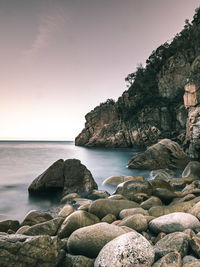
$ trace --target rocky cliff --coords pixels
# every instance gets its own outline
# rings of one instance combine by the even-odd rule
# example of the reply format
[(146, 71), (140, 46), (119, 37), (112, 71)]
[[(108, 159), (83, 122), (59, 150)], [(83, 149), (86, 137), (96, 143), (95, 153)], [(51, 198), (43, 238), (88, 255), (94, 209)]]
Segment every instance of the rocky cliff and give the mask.
[[(141, 66), (137, 68), (136, 72), (128, 75), (126, 79), (130, 84), (129, 89), (123, 93), (116, 102), (109, 100), (101, 104), (85, 116), (86, 120), (85, 127), (81, 133), (75, 138), (75, 145), (90, 146), (119, 147), (145, 147), (155, 143), (162, 138), (170, 138), (181, 143), (185, 141), (185, 145), (189, 144), (184, 140), (190, 138), (188, 134), (186, 139), (186, 125), (188, 114), (188, 107), (184, 105), (183, 96), (185, 91), (184, 88), (188, 81), (194, 84), (198, 84), (200, 80), (200, 47), (199, 43), (200, 39), (200, 10), (197, 9), (191, 24), (187, 21), (183, 29), (173, 40), (170, 44), (165, 43), (152, 52), (146, 62), (145, 69)], [(198, 102), (194, 104), (198, 107)]]

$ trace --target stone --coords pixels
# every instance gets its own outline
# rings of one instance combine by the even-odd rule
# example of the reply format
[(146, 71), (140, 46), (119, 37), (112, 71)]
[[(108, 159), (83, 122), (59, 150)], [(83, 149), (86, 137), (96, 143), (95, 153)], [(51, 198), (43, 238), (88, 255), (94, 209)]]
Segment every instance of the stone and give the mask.
[(91, 172), (87, 169), (85, 165), (81, 164), (80, 160), (76, 159), (69, 159), (64, 161), (61, 159), (54, 163), (43, 173), (35, 179), (34, 179), (28, 189), (30, 194), (47, 194), (56, 191), (61, 191), (65, 194), (73, 193), (77, 193), (85, 195), (89, 194), (93, 189), (98, 189), (98, 187), (92, 176)]
[(73, 231), (74, 232), (77, 229), (97, 223), (100, 221), (98, 217), (93, 214), (90, 213), (85, 211), (80, 210), (73, 213), (66, 218), (58, 231), (58, 237), (60, 238), (69, 237)]
[(81, 210), (88, 211), (91, 204), (92, 203), (85, 203), (87, 204), (82, 204), (79, 208), (78, 206), (78, 210)]
[(132, 196), (132, 201), (134, 201), (140, 204), (142, 202), (148, 199), (149, 196), (145, 193), (138, 193)]
[(118, 237), (114, 239), (105, 245), (100, 252), (94, 263), (94, 267), (104, 266), (105, 267), (111, 267), (124, 266), (128, 267), (139, 266), (149, 266), (149, 267), (153, 264), (154, 260), (154, 250), (149, 241), (140, 234), (136, 232), (129, 232)]
[(0, 232), (6, 232), (10, 229), (14, 231), (17, 231), (19, 227), (20, 226), (19, 221), (15, 220), (3, 220), (5, 221), (0, 221)]
[(138, 193), (144, 193), (148, 195), (151, 195), (152, 191), (152, 187), (150, 183), (147, 181), (128, 181), (121, 184), (119, 184), (114, 194), (120, 194), (126, 197), (127, 199), (132, 200), (134, 199), (134, 195)]
[(111, 213), (117, 217), (118, 217), (119, 214), (121, 210), (129, 208), (134, 208), (140, 206), (135, 202), (127, 200), (121, 200), (103, 199), (98, 199), (100, 200), (95, 200), (91, 205), (89, 209), (89, 212), (96, 215), (97, 216), (101, 219), (106, 216), (106, 215)]
[(31, 227), (27, 225), (26, 225), (22, 226), (16, 231), (16, 234), (25, 234), (23, 233)]
[(126, 233), (126, 231), (121, 228), (117, 226), (105, 223), (99, 223), (97, 224), (81, 228), (73, 232), (69, 238), (67, 246), (68, 246), (68, 252), (74, 254), (79, 255), (83, 255), (92, 258), (96, 258), (100, 251), (107, 243), (113, 239), (118, 236)]
[(120, 194), (114, 194), (116, 195), (112, 195), (108, 197), (108, 199), (117, 200), (126, 200), (128, 199)]
[(66, 204), (60, 211), (58, 215), (59, 216), (65, 218), (70, 215), (70, 214), (74, 212), (74, 209), (72, 205), (68, 204)]
[(134, 156), (132, 158), (128, 163), (128, 167), (130, 168), (143, 169), (151, 169), (172, 168), (180, 169), (184, 168), (188, 164), (189, 160), (188, 156), (186, 154), (176, 142), (172, 141), (169, 139), (163, 139), (156, 144), (148, 148), (145, 152), (141, 152)]
[(164, 188), (156, 188), (153, 192), (152, 194), (160, 199), (164, 204), (168, 204), (177, 196), (176, 193)]
[(65, 203), (64, 204), (71, 201), (75, 198), (80, 198), (80, 195), (76, 193), (70, 193), (68, 194), (63, 196), (61, 200), (61, 203)]
[(155, 259), (157, 260), (162, 257), (168, 254), (169, 253), (176, 251), (181, 254), (181, 257), (183, 257), (186, 255), (187, 255), (189, 247), (189, 238), (187, 234), (180, 232), (175, 232), (167, 235), (157, 242), (154, 247), (155, 253)]
[(199, 179), (200, 177), (200, 162), (196, 161), (190, 161), (187, 165), (182, 173), (182, 177), (184, 178), (191, 177), (189, 178)]
[(93, 189), (95, 190), (92, 190), (92, 191), (87, 197), (90, 199), (94, 200), (102, 198), (107, 198), (111, 195), (106, 191), (100, 190)]
[(28, 188), (29, 192), (29, 193), (34, 194), (49, 193), (53, 191), (59, 191), (63, 189), (64, 183), (64, 176), (63, 172), (64, 168), (64, 161), (63, 159), (59, 159), (50, 166), (49, 168), (36, 178), (33, 181)]
[(59, 227), (60, 227), (64, 219), (62, 218), (55, 218), (55, 219), (45, 222), (41, 223), (31, 226), (27, 229), (22, 232), (24, 233), (22, 234), (31, 236), (42, 235), (47, 235), (52, 236), (56, 235), (57, 232)]
[(200, 219), (200, 201), (196, 203), (189, 211), (189, 213), (195, 216), (199, 219)]
[(126, 181), (132, 180), (133, 181), (142, 181), (147, 180), (144, 177), (140, 176), (112, 176), (103, 181), (103, 185), (107, 185), (106, 184), (115, 186)]
[(147, 219), (141, 214), (134, 214), (136, 215), (132, 215), (124, 218), (118, 225), (119, 226), (127, 226), (134, 230), (138, 232), (146, 231), (147, 229)]
[(181, 190), (187, 185), (192, 183), (196, 178), (190, 177), (183, 177), (181, 178), (172, 178), (170, 179), (170, 183), (176, 191), (177, 190)]
[(186, 264), (191, 262), (195, 260), (197, 260), (197, 258), (194, 258), (196, 257), (189, 255), (185, 255), (187, 256), (183, 257), (182, 262), (183, 267), (185, 263)]
[(60, 240), (56, 237), (51, 237), (46, 235), (38, 236), (31, 236), (19, 235), (13, 234), (15, 235), (0, 236), (0, 267), (15, 266), (22, 267), (27, 266), (31, 266), (35, 267), (39, 266), (48, 267), (52, 267), (56, 266), (61, 262), (64, 257)]
[(200, 260), (196, 259), (198, 260), (194, 260), (183, 265), (181, 266), (186, 267), (200, 267)]
[(94, 263), (95, 259), (93, 259), (80, 255), (72, 255), (68, 253), (65, 256), (65, 258), (61, 264), (60, 267), (93, 267), (94, 265)]
[(185, 86), (184, 103), (184, 104), (186, 108), (193, 107), (200, 103), (200, 90), (199, 90), (200, 88), (195, 85), (196, 84), (191, 83), (187, 83)]
[(107, 214), (106, 216), (101, 219), (101, 222), (111, 223), (115, 221), (116, 220), (116, 216), (112, 214)]
[(140, 214), (148, 216), (149, 215), (148, 211), (145, 210), (141, 208), (133, 208), (129, 209), (125, 209), (120, 212), (119, 217), (122, 219), (131, 215)]
[(162, 201), (157, 197), (153, 196), (148, 199), (144, 201), (140, 204), (141, 208), (146, 209), (144, 210), (149, 210), (151, 207), (156, 206), (162, 206)]
[(195, 256), (196, 255), (199, 259), (200, 257), (200, 239), (197, 235), (196, 236), (194, 232), (191, 232), (190, 237), (190, 241), (189, 239), (190, 243), (190, 247), (192, 250)]
[(200, 227), (200, 223), (198, 219), (194, 216), (188, 213), (179, 212), (175, 212), (173, 213), (172, 213), (156, 218), (149, 222), (149, 228), (152, 232), (157, 233), (162, 232), (166, 233), (179, 232), (183, 231), (189, 228), (190, 229), (195, 229), (199, 227)]
[(182, 266), (181, 257), (180, 253), (179, 253), (175, 251), (174, 252), (168, 253), (168, 254), (164, 256), (152, 265), (152, 267), (165, 267), (163, 266), (170, 267), (180, 267)]
[(194, 181), (188, 185), (186, 186), (185, 187), (182, 191), (183, 193), (187, 194), (192, 193), (196, 195), (196, 194), (200, 194), (200, 180), (196, 180)]
[(51, 220), (54, 218), (48, 213), (42, 212), (34, 210), (33, 210), (29, 212), (25, 217), (21, 224), (21, 226), (26, 225), (32, 226), (33, 225), (47, 221)]

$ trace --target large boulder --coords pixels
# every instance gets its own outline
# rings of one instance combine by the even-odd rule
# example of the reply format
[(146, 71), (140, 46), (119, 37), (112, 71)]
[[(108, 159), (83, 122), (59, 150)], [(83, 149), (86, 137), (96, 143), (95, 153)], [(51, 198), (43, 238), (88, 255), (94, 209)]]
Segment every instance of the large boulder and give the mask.
[(85, 165), (81, 164), (80, 160), (74, 159), (69, 159), (65, 161), (61, 159), (54, 163), (43, 173), (34, 180), (31, 184), (28, 189), (30, 194), (34, 194), (49, 193), (53, 191), (61, 191), (65, 194), (72, 193), (89, 194), (93, 189), (97, 189), (98, 187), (92, 176), (91, 172), (87, 169)]
[(31, 226), (37, 224), (48, 221), (53, 219), (53, 218), (49, 213), (33, 210), (31, 210), (25, 217), (21, 224), (21, 226), (27, 225)]
[(102, 266), (106, 267), (127, 266), (125, 267), (141, 266), (150, 267), (154, 261), (154, 249), (147, 240), (143, 236), (136, 232), (129, 232), (118, 237), (114, 239), (108, 243), (103, 247), (95, 261), (94, 267)]
[(178, 169), (185, 168), (185, 167), (189, 161), (189, 158), (181, 148), (178, 143), (174, 142), (169, 139), (163, 139), (156, 144), (150, 147), (144, 152), (139, 153), (131, 158), (131, 159), (128, 163), (128, 167), (130, 168), (143, 169), (153, 169), (170, 168), (174, 168)]
[(198, 219), (194, 216), (188, 213), (180, 212), (176, 212), (172, 213), (156, 218), (149, 222), (149, 228), (152, 232), (157, 233), (162, 232), (166, 233), (179, 232), (183, 231), (187, 229), (195, 229), (199, 227), (200, 227), (200, 223)]
[(73, 232), (69, 238), (67, 245), (68, 249), (69, 252), (73, 254), (79, 255), (83, 255), (91, 258), (95, 258), (103, 247), (110, 241), (118, 236), (126, 233), (127, 232), (120, 227), (115, 225), (111, 225), (107, 223), (102, 222), (97, 224), (81, 228)]
[(29, 266), (36, 267), (40, 266), (47, 267), (52, 267), (57, 266), (64, 256), (62, 252), (62, 246), (60, 240), (56, 237), (51, 237), (46, 235), (40, 236), (36, 236), (14, 235), (0, 235), (0, 267), (6, 267), (10, 266), (12, 267), (16, 266), (20, 267)]
[(107, 215), (108, 214), (114, 214), (117, 218), (121, 210), (131, 208), (135, 208), (139, 206), (139, 204), (135, 202), (127, 200), (120, 200), (104, 199), (100, 199), (95, 201), (90, 205), (89, 210), (89, 212), (96, 215), (97, 216), (101, 219)]
[(79, 228), (91, 225), (99, 222), (100, 221), (98, 217), (93, 214), (90, 213), (82, 210), (78, 210), (70, 215), (65, 219), (58, 232), (59, 239), (60, 238), (62, 238), (70, 236), (72, 232)]
[(135, 195), (139, 193), (144, 193), (148, 195), (151, 195), (152, 193), (152, 187), (150, 183), (151, 182), (145, 181), (127, 181), (118, 185), (116, 191), (115, 190), (114, 194), (120, 194), (124, 196), (125, 197), (130, 200), (134, 200), (135, 199)]

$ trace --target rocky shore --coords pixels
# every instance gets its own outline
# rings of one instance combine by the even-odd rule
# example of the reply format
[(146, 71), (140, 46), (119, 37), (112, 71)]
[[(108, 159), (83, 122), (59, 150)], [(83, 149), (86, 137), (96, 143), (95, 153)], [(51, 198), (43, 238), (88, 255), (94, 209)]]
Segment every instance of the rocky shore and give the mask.
[(77, 159), (65, 160), (60, 160), (56, 162), (32, 182), (29, 188), (29, 194), (54, 194), (58, 190), (63, 192), (59, 207), (51, 212), (31, 211), (27, 214), (22, 222), (10, 220), (0, 222), (0, 266), (17, 266), (21, 267), (32, 266), (89, 267), (114, 267), (118, 266), (135, 267), (159, 266), (188, 267), (200, 266), (200, 163), (196, 161), (185, 161), (186, 166), (180, 177), (173, 177), (173, 171), (166, 168), (154, 171), (153, 179), (149, 180), (143, 177), (133, 176), (110, 177), (103, 182), (116, 188), (112, 195), (105, 191), (99, 191), (90, 171)]

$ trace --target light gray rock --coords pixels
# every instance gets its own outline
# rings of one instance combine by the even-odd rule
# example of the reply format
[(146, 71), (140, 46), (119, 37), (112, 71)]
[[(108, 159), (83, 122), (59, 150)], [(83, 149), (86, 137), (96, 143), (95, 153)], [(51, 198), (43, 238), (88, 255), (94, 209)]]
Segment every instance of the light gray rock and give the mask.
[(89, 212), (96, 215), (97, 216), (101, 219), (107, 215), (108, 214), (113, 214), (117, 217), (122, 209), (135, 208), (139, 206), (139, 204), (135, 202), (127, 200), (120, 200), (104, 199), (100, 199), (95, 201), (90, 205)]
[(98, 254), (101, 249), (110, 241), (116, 237), (125, 233), (126, 233), (126, 231), (119, 227), (114, 225), (112, 225), (105, 223), (99, 223), (97, 224), (81, 228), (73, 232), (69, 238), (68, 243), (68, 251), (73, 254), (82, 255), (92, 258), (96, 258)]
[(30, 236), (30, 237), (23, 235), (8, 235), (6, 236), (0, 236), (0, 266), (3, 267), (23, 267), (27, 266), (36, 267), (40, 266), (45, 267), (54, 267), (58, 265), (62, 260), (64, 256), (60, 240), (56, 237), (51, 237), (46, 235), (40, 236)]
[(191, 262), (195, 260), (197, 260), (197, 258), (194, 258), (196, 257), (189, 255), (185, 255), (187, 256), (183, 257), (182, 262), (183, 267), (185, 263), (186, 264)]
[(169, 233), (176, 232), (180, 232), (185, 230), (189, 228), (190, 229), (194, 229), (200, 227), (200, 223), (198, 219), (194, 216), (190, 214), (182, 212), (175, 212), (170, 214), (169, 214), (156, 218), (149, 222), (149, 228), (152, 232), (157, 233), (162, 232)]
[(79, 228), (91, 225), (99, 222), (100, 221), (98, 217), (88, 212), (80, 210), (78, 210), (70, 215), (66, 218), (58, 231), (58, 237), (61, 238), (67, 237), (71, 235), (72, 232)]
[(145, 266), (150, 267), (154, 261), (154, 249), (150, 244), (143, 236), (136, 232), (129, 232), (118, 237), (114, 239), (107, 244), (103, 247), (95, 261), (94, 267), (119, 267), (124, 266), (128, 267), (139, 266)]
[(157, 242), (154, 247), (156, 260), (157, 260), (162, 257), (171, 252), (177, 251), (177, 252), (181, 254), (181, 257), (183, 257), (187, 255), (189, 247), (189, 239), (188, 235), (182, 232), (175, 232), (167, 235)]

